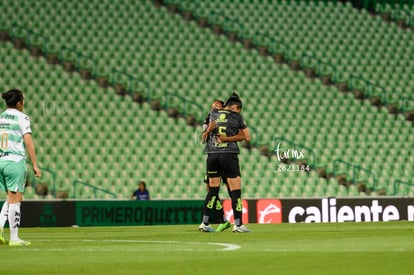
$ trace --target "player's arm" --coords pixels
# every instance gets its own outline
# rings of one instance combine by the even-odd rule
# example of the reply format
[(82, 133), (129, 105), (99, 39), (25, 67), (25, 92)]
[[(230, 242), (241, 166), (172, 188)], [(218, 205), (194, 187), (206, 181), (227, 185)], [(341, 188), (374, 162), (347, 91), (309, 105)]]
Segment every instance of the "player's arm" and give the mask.
[(249, 129), (247, 127), (243, 129), (240, 130), (244, 133), (244, 134), (246, 142), (250, 142), (251, 141), (251, 137)]
[(217, 127), (217, 122), (215, 121), (211, 121), (208, 125), (207, 129), (202, 133), (202, 143), (205, 143), (207, 139), (207, 138), (212, 131)]
[(240, 129), (237, 135), (231, 136), (225, 136), (223, 135), (217, 136), (217, 138), (220, 143), (223, 142), (236, 142), (245, 140), (248, 142), (250, 142), (251, 138), (250, 133), (241, 115), (240, 114), (239, 120), (240, 118), (239, 124), (240, 122)]
[(23, 136), (26, 149), (30, 159), (33, 166), (33, 170), (34, 174), (36, 177), (40, 177), (41, 175), (41, 171), (38, 166), (36, 157), (35, 148), (31, 133), (27, 133)]
[(227, 142), (236, 142), (240, 141), (245, 140), (245, 132), (244, 134), (243, 130), (239, 130), (239, 131), (237, 135), (230, 136), (218, 135), (217, 138), (220, 143)]
[(221, 142), (236, 142), (245, 140), (248, 142), (250, 142), (251, 136), (250, 138), (250, 133), (241, 115), (239, 115), (239, 125), (240, 125), (238, 134), (233, 136), (227, 136), (223, 135), (217, 136), (218, 141)]

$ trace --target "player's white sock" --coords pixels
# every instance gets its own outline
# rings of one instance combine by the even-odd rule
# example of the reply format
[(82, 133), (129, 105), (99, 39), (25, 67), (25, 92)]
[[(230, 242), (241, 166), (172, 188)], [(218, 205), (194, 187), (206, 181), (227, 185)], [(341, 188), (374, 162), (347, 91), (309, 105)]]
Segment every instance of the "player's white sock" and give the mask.
[(8, 214), (9, 206), (7, 199), (4, 203), (0, 212), (0, 229), (3, 229), (6, 222), (8, 218)]
[(19, 239), (18, 236), (18, 229), (20, 225), (21, 214), (20, 211), (20, 203), (15, 203), (13, 204), (9, 204), (9, 212), (8, 217), (10, 228), (10, 239), (11, 241), (15, 241)]

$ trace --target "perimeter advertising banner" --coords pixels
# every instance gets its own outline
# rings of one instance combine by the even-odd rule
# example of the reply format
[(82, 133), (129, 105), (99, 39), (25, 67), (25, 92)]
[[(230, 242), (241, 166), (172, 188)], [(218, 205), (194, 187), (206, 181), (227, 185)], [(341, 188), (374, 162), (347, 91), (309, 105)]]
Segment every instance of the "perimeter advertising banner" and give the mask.
[(23, 201), (21, 205), (21, 210), (22, 214), (21, 225), (23, 227), (64, 227), (71, 226), (75, 224), (75, 201), (49, 201), (46, 200), (42, 201)]
[[(202, 219), (203, 200), (130, 201), (106, 200), (102, 201), (90, 200), (83, 201), (22, 201), (22, 227), (54, 227), (78, 225), (79, 226), (109, 226), (142, 225), (196, 224), (200, 223)], [(308, 199), (265, 199), (243, 200), (243, 223), (282, 223), (361, 222), (395, 221), (400, 220), (414, 221), (414, 198), (408, 198), (379, 197), (377, 198), (330, 198)], [(228, 200), (223, 203), (225, 212), (228, 218), (232, 220), (231, 202)]]
[(189, 224), (196, 224), (201, 222), (202, 218), (202, 201), (198, 200), (178, 200), (174, 201), (76, 201), (76, 224), (80, 226), (106, 226), (129, 225), (146, 225)]
[(414, 198), (324, 198), (320, 199), (264, 199), (255, 201), (257, 205), (256, 212), (256, 223), (297, 223), (302, 222), (306, 223), (337, 222), (365, 222), (392, 221), (403, 220), (414, 221)]

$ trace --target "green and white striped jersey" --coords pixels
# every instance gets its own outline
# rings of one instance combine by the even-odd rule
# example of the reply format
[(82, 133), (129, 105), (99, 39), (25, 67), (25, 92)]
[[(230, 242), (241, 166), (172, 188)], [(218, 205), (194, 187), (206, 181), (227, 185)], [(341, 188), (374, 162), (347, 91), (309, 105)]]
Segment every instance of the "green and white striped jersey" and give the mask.
[(2, 159), (7, 160), (19, 161), (27, 156), (25, 150), (23, 136), (28, 133), (31, 133), (30, 119), (27, 115), (13, 108), (9, 108), (0, 114), (0, 152), (9, 154), (0, 158)]

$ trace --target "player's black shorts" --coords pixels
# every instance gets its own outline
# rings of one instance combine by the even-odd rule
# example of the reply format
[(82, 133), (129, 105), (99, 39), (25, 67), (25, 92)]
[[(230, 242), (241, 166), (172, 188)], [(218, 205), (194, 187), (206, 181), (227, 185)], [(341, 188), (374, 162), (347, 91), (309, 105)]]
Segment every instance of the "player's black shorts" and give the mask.
[(207, 169), (208, 177), (236, 178), (236, 177), (241, 176), (240, 171), (238, 156), (238, 154), (234, 153), (221, 153), (217, 154), (208, 154), (207, 161)]
[[(209, 177), (207, 171), (204, 176), (203, 181), (205, 184), (209, 184)], [(222, 182), (223, 184), (227, 184), (228, 182), (227, 183), (227, 178), (223, 177), (222, 178)]]

